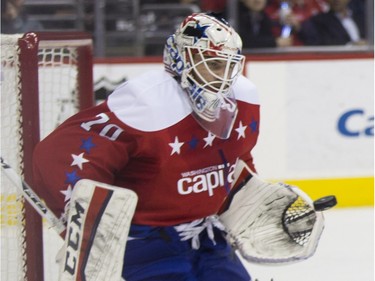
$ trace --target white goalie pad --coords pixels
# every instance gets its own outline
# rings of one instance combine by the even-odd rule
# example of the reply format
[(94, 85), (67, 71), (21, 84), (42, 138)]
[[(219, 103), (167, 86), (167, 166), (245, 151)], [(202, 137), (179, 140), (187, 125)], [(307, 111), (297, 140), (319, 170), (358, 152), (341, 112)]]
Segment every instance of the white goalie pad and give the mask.
[(107, 280), (120, 281), (121, 277), (126, 243), (130, 225), (135, 209), (137, 202), (137, 196), (133, 191), (90, 180), (84, 179), (77, 182), (74, 188), (69, 208), (69, 216), (64, 247), (63, 256), (60, 262), (60, 270), (59, 281), (80, 281)]
[(315, 253), (324, 225), (324, 218), (322, 212), (315, 211), (312, 200), (298, 188), (279, 183), (274, 184), (265, 182), (249, 169), (243, 161), (239, 160), (236, 166), (232, 191), (224, 203), (219, 217), (226, 228), (228, 241), (234, 246), (247, 261), (266, 264), (292, 263), (309, 258)]

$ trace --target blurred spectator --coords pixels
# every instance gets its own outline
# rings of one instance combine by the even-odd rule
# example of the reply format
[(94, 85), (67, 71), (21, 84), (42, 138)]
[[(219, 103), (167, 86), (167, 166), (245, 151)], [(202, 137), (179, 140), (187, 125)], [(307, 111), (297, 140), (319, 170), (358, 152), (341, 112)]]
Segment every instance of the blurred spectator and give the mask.
[(1, 0), (1, 33), (7, 34), (24, 33), (30, 31), (40, 31), (44, 29), (42, 25), (39, 21), (29, 19), (24, 9), (24, 0)]
[[(179, 3), (184, 4), (190, 4), (199, 5), (199, 2), (201, 1), (197, 0), (180, 0)], [(171, 2), (175, 2), (177, 1), (173, 1)]]
[(179, 3), (182, 4), (193, 4), (198, 6), (204, 12), (211, 12), (220, 13), (226, 10), (227, 0), (162, 0), (164, 1), (156, 0), (141, 0), (140, 3), (143, 4), (168, 4), (166, 3), (173, 4)]
[(366, 0), (351, 0), (348, 5), (349, 7), (354, 13), (359, 14), (365, 15), (365, 12)]
[(348, 44), (361, 45), (368, 44), (365, 40), (365, 18), (363, 13), (363, 9), (355, 9), (351, 10), (349, 4), (350, 0), (327, 0), (330, 7), (329, 12), (320, 13), (314, 16), (313, 16), (302, 24), (299, 34), (300, 38), (304, 43), (306, 45), (344, 45)]
[(139, 1), (140, 5), (149, 4), (192, 4), (197, 5), (199, 6), (201, 1), (197, 0), (162, 0), (164, 1), (156, 0), (141, 0)]
[(286, 47), (292, 45), (292, 39), (289, 37), (283, 37), (273, 34), (274, 23), (265, 12), (265, 8), (268, 0), (240, 0), (238, 3), (238, 30), (241, 37), (243, 41), (243, 48), (255, 48), (278, 47)]
[(306, 20), (312, 16), (322, 12), (326, 12), (329, 8), (326, 0), (269, 0), (267, 5), (265, 11), (271, 19), (279, 24), (274, 25), (274, 34), (282, 34), (282, 27), (290, 27), (290, 34), (293, 38), (293, 45), (302, 45), (302, 43), (299, 39), (297, 35), (301, 27), (301, 23)]
[(227, 0), (162, 0), (164, 1), (156, 0), (140, 0), (140, 5), (147, 4), (174, 4), (178, 3), (187, 5), (189, 4), (198, 6), (201, 11), (204, 12), (212, 12), (220, 14), (224, 12), (226, 8), (227, 2)]
[(228, 0), (200, 0), (201, 1), (198, 1), (200, 7), (203, 12), (213, 12), (219, 14), (223, 14), (223, 16), (226, 9), (227, 1)]

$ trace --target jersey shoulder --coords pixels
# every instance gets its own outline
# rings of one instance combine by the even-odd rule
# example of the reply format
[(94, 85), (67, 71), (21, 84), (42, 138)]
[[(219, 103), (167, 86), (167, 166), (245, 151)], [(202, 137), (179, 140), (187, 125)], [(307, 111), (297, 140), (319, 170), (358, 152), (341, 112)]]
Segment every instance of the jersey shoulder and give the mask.
[(128, 81), (121, 85), (108, 97), (107, 102), (109, 108), (116, 116), (120, 121), (131, 127), (139, 130), (148, 132), (160, 130), (167, 128), (178, 122), (191, 113), (191, 109), (185, 100), (183, 91), (176, 80), (169, 74), (163, 71), (153, 71), (147, 72), (135, 78)]
[(237, 100), (242, 101), (247, 103), (259, 105), (260, 102), (259, 99), (258, 91), (254, 83), (243, 75), (241, 75), (236, 81), (234, 85), (233, 86), (234, 93)]

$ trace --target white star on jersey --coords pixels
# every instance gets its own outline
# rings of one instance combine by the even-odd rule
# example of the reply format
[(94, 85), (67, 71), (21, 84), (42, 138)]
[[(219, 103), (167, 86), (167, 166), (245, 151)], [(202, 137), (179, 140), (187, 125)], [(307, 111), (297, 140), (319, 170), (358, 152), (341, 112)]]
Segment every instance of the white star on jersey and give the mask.
[(215, 136), (210, 132), (209, 132), (207, 137), (205, 138), (204, 139), (205, 143), (206, 142), (204, 146), (204, 148), (208, 146), (212, 146), (213, 141), (215, 138)]
[(77, 165), (80, 169), (81, 170), (83, 169), (83, 165), (84, 163), (88, 163), (90, 161), (84, 158), (83, 159), (83, 154), (85, 153), (81, 153), (80, 155), (71, 154), (72, 158), (73, 156), (73, 161), (71, 165), (72, 166)]
[(171, 155), (173, 155), (175, 153), (180, 154), (180, 149), (184, 143), (185, 142), (179, 142), (178, 137), (176, 136), (174, 141), (173, 143), (169, 143), (169, 146), (173, 147), (172, 148)]
[(238, 135), (237, 140), (241, 138), (241, 137), (245, 138), (245, 134), (246, 126), (243, 126), (242, 121), (240, 121), (239, 126), (239, 127), (235, 129), (237, 131)]
[(72, 193), (72, 189), (71, 185), (68, 185), (68, 186), (67, 190), (64, 190), (60, 191), (65, 197), (64, 202), (66, 202), (70, 200), (71, 198)]

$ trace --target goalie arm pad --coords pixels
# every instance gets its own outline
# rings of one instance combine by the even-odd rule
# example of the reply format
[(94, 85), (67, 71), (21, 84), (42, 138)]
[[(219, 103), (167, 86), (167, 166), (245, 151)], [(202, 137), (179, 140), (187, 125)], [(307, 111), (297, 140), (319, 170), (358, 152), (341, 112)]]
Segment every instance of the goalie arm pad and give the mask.
[(316, 212), (312, 200), (298, 188), (278, 183), (274, 184), (265, 182), (249, 169), (243, 161), (239, 160), (236, 166), (232, 191), (224, 203), (220, 213), (220, 218), (227, 231), (227, 239), (241, 254), (245, 259), (251, 262), (271, 264), (295, 262), (309, 258), (314, 254), (324, 227), (324, 220), (322, 212)]
[(137, 196), (133, 191), (90, 180), (83, 179), (77, 182), (73, 190), (69, 208), (67, 231), (62, 253), (63, 256), (60, 261), (60, 270), (59, 281), (65, 281), (92, 280), (121, 280), (125, 248), (130, 225), (135, 209), (137, 202)]

